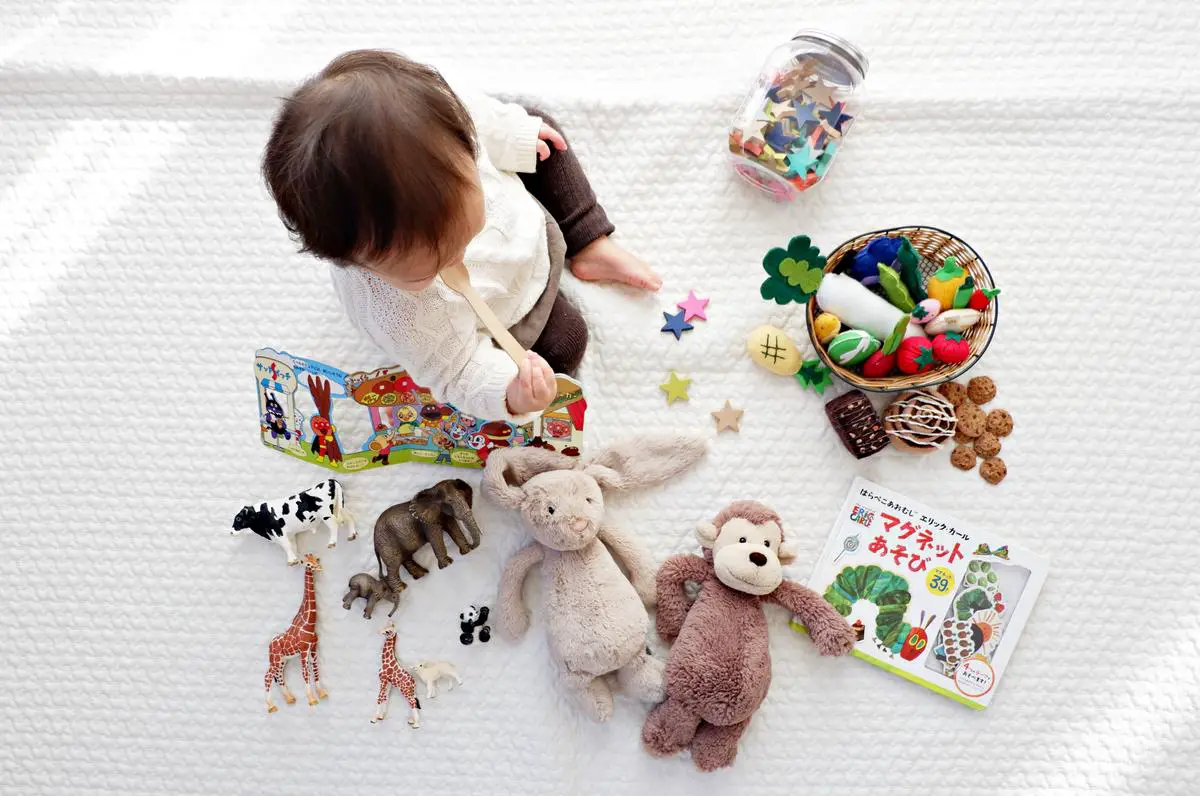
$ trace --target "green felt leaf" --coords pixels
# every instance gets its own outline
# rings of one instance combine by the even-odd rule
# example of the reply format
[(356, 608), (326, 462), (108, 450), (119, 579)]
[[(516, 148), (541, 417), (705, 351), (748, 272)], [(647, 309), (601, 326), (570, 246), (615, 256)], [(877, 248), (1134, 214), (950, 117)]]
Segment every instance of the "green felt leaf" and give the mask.
[(968, 276), (961, 286), (959, 287), (954, 296), (953, 303), (953, 308), (958, 309), (967, 308), (971, 297), (975, 290), (975, 283), (973, 277)]
[(915, 305), (908, 291), (899, 274), (892, 268), (883, 264), (878, 264), (879, 283), (889, 301), (899, 309), (907, 313), (911, 312)]
[(782, 305), (791, 302), (804, 303), (815, 294), (821, 282), (826, 261), (817, 247), (813, 246), (808, 236), (800, 235), (792, 238), (786, 248), (771, 248), (763, 258), (763, 267), (768, 276), (759, 292), (763, 298)]
[(956, 258), (952, 256), (945, 258), (943, 267), (933, 274), (932, 279), (939, 281), (950, 281), (959, 277), (963, 274), (963, 269), (958, 266)]
[(901, 247), (898, 252), (897, 261), (901, 277), (914, 303), (918, 303), (928, 297), (924, 287), (923, 281), (920, 271), (920, 258), (910, 241), (905, 236), (901, 241)]
[(919, 355), (914, 359), (914, 363), (919, 367), (931, 366), (935, 364), (935, 360), (932, 347), (927, 347), (922, 349)]
[(831, 371), (820, 359), (805, 360), (795, 375), (796, 380), (806, 389), (811, 389), (819, 395), (823, 395), (826, 388), (832, 384)]
[(952, 340), (962, 340), (963, 338), (961, 333), (950, 331), (952, 332), (946, 332), (945, 335), (946, 338)]
[(881, 350), (886, 356), (895, 353), (904, 338), (908, 326), (909, 320), (907, 316), (901, 318), (884, 342)]
[(990, 289), (988, 288), (981, 288), (982, 292), (989, 301), (999, 295), (1001, 291), (999, 288)]

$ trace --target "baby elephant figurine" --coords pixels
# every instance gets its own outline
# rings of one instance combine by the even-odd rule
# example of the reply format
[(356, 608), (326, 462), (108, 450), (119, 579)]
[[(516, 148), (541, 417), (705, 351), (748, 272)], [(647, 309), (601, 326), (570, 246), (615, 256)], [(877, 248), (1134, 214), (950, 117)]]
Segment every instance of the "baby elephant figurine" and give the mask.
[[(670, 437), (630, 441), (583, 460), (538, 448), (500, 449), (491, 453), (486, 464), (484, 482), (489, 496), (504, 506), (520, 511), (535, 540), (510, 558), (502, 574), (496, 616), (499, 630), (510, 639), (520, 638), (528, 629), (531, 617), (522, 600), (522, 584), (529, 570), (542, 563), (542, 584), (550, 649), (564, 673), (568, 688), (594, 720), (606, 721), (614, 709), (609, 674), (626, 693), (643, 702), (660, 702), (664, 695), (664, 663), (650, 656), (645, 642), (649, 623), (646, 608), (655, 605), (654, 563), (635, 536), (604, 521), (604, 491), (639, 487), (671, 479), (700, 459), (707, 449), (702, 437)], [(614, 558), (620, 561), (629, 575), (624, 575)]]
[(343, 606), (345, 610), (350, 610), (355, 599), (363, 598), (367, 601), (363, 614), (364, 618), (371, 619), (373, 610), (377, 603), (383, 600), (392, 601), (392, 607), (387, 616), (392, 616), (398, 606), (399, 597), (382, 581), (367, 573), (360, 573), (351, 577), (348, 583), (348, 591), (343, 599)]
[[(423, 577), (428, 571), (413, 559), (413, 554), (427, 543), (433, 548), (439, 569), (450, 565), (452, 560), (447, 553), (444, 534), (449, 535), (464, 556), (480, 544), (481, 533), (473, 514), (472, 506), (473, 494), (470, 485), (460, 479), (447, 479), (421, 491), (410, 500), (390, 507), (381, 514), (375, 524), (374, 543), (380, 578), (396, 596), (407, 587), (400, 577), (399, 570), (402, 565), (415, 580)], [(469, 538), (459, 526), (460, 521), (468, 529), (473, 538)]]

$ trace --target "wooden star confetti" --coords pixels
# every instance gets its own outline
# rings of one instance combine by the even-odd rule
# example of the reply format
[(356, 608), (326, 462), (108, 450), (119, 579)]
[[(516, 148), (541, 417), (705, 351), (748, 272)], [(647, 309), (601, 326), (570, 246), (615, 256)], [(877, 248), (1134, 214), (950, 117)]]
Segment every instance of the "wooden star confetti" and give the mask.
[(681, 339), (682, 333), (694, 329), (693, 325), (685, 321), (685, 311), (681, 311), (677, 313), (673, 314), (664, 311), (663, 315), (666, 322), (661, 329), (662, 332), (671, 333), (675, 336), (676, 340)]
[(820, 109), (815, 103), (809, 102), (804, 102), (803, 98), (796, 100), (793, 104), (795, 120), (799, 124), (805, 124), (809, 123), (816, 124), (820, 121), (818, 114)]
[(718, 433), (726, 431), (740, 432), (740, 422), (745, 410), (733, 408), (729, 400), (726, 400), (723, 408), (710, 413), (716, 422)]
[(688, 389), (693, 380), (679, 378), (675, 371), (670, 371), (668, 381), (659, 385), (661, 390), (665, 392), (667, 403), (670, 404), (680, 400), (685, 401), (689, 400)]
[(690, 290), (687, 299), (676, 304), (676, 306), (684, 311), (685, 315), (684, 320), (689, 322), (697, 318), (701, 320), (707, 320), (705, 311), (709, 303), (709, 299), (705, 298), (698, 298), (695, 294), (694, 290)]
[(835, 87), (826, 84), (819, 78), (811, 84), (804, 87), (803, 92), (809, 99), (822, 106), (827, 108), (833, 106), (836, 101), (832, 93), (837, 90)]

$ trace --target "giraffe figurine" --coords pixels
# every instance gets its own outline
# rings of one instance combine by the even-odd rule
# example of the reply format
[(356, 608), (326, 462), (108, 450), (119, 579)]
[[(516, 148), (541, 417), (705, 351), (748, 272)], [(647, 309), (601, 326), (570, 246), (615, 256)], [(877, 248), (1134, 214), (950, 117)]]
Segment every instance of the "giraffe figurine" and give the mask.
[(377, 713), (370, 723), (374, 723), (385, 720), (387, 711), (391, 686), (399, 689), (406, 699), (410, 708), (408, 723), (414, 730), (420, 728), (420, 703), (416, 695), (415, 681), (411, 673), (400, 664), (395, 653), (396, 630), (394, 624), (389, 621), (379, 632), (385, 636), (382, 648), (379, 681), (380, 686), (377, 701)]
[(299, 655), (308, 703), (314, 705), (329, 695), (321, 685), (318, 662), (318, 639), (316, 631), (317, 611), (314, 589), (314, 573), (323, 571), (319, 561), (312, 553), (304, 557), (305, 573), (304, 590), (301, 604), (289, 628), (271, 640), (268, 647), (269, 666), (264, 678), (268, 713), (273, 713), (278, 709), (271, 699), (272, 684), (277, 683), (280, 687), (285, 700), (289, 704), (295, 703), (295, 698), (285, 683), (285, 668), (287, 660), (292, 656)]

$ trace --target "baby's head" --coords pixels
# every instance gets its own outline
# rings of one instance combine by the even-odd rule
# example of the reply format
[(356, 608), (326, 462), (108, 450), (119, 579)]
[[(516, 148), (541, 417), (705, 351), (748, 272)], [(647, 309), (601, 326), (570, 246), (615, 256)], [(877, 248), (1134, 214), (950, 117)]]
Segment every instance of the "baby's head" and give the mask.
[(339, 263), (353, 263), (369, 269), (399, 288), (418, 291), (430, 284), (442, 268), (461, 262), (467, 244), (482, 228), (484, 221), (483, 197), (475, 161), (477, 145), (472, 121), (465, 107), (436, 70), (388, 51), (362, 50), (342, 54), (287, 98), (277, 116), (263, 158), (263, 174), (285, 225), (300, 242), (302, 250)]

